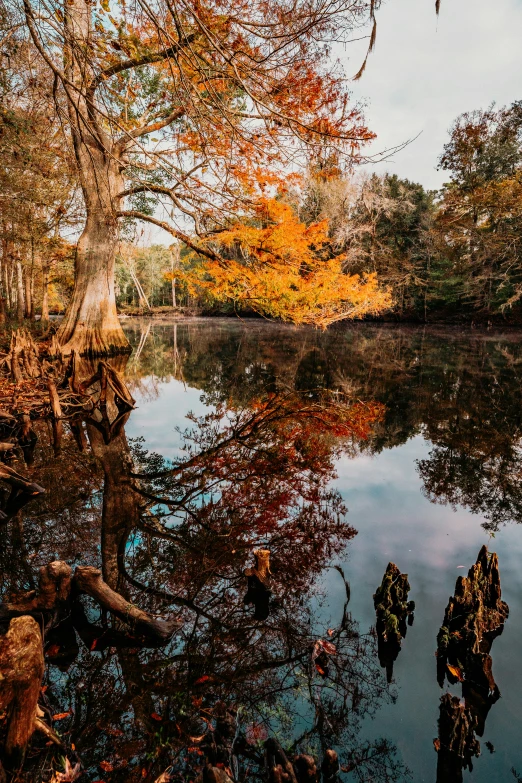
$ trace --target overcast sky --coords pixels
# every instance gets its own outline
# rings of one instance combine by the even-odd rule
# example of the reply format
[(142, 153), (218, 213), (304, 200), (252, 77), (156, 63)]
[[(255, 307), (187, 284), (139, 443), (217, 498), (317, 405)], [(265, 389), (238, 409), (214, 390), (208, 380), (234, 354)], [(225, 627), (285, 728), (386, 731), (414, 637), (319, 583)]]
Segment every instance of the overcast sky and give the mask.
[[(371, 167), (380, 172), (388, 170), (432, 188), (440, 187), (446, 175), (436, 171), (437, 159), (448, 136), (448, 130), (455, 117), (465, 111), (488, 106), (493, 101), (501, 106), (522, 98), (522, 0), (442, 0), (439, 18), (435, 16), (434, 0), (387, 0), (379, 10), (376, 48), (369, 58), (365, 74), (352, 90), (354, 98), (367, 100), (366, 116), (369, 128), (378, 134), (378, 140), (372, 144), (372, 152), (397, 145), (421, 133), (417, 140), (385, 162)], [(355, 43), (339, 54), (348, 76), (355, 75), (364, 56)]]
[[(436, 170), (437, 160), (448, 137), (448, 130), (454, 119), (464, 111), (487, 107), (492, 101), (501, 106), (522, 98), (522, 0), (441, 0), (440, 16), (436, 17), (434, 0), (385, 0), (377, 15), (378, 26), (376, 47), (370, 56), (363, 77), (352, 86), (353, 99), (365, 101), (367, 125), (379, 136), (369, 149), (372, 154), (399, 145), (420, 134), (416, 140), (383, 162), (363, 167), (369, 171), (389, 171), (422, 184), (427, 188), (439, 188), (444, 180), (445, 174)], [(349, 45), (338, 52), (347, 76), (355, 76), (364, 58), (367, 41)], [(144, 225), (140, 239), (143, 244), (154, 242), (170, 244), (173, 239), (164, 231)]]

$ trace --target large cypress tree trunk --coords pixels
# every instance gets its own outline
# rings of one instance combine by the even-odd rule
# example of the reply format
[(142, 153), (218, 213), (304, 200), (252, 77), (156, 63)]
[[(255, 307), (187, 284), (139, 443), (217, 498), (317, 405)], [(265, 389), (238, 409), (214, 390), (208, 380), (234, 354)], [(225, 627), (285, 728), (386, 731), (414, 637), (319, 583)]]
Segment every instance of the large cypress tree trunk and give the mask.
[(73, 294), (58, 333), (58, 339), (65, 354), (75, 349), (81, 354), (91, 356), (108, 355), (128, 350), (128, 342), (124, 335), (118, 319), (115, 299), (114, 270), (117, 240), (117, 227), (115, 219), (106, 214), (88, 212), (86, 224), (77, 246), (75, 265), (75, 282)]
[(70, 124), (75, 154), (86, 211), (86, 223), (77, 247), (75, 266), (75, 282), (73, 294), (57, 336), (65, 355), (76, 349), (80, 355), (96, 356), (108, 355), (131, 350), (118, 320), (115, 297), (114, 270), (118, 233), (116, 213), (119, 207), (118, 195), (123, 189), (122, 168), (112, 139), (99, 124), (94, 95), (88, 96), (88, 86), (94, 77), (87, 53), (91, 44), (92, 4), (89, 0), (67, 0), (64, 7), (65, 50), (66, 71), (69, 82), (78, 88), (66, 87)]

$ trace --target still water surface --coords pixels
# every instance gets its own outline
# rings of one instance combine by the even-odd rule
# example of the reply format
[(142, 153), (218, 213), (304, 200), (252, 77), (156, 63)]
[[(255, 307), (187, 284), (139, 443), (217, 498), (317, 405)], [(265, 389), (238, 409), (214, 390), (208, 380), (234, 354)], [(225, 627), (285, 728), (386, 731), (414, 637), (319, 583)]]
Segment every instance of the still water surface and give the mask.
[[(348, 519), (358, 532), (339, 559), (351, 584), (350, 612), (363, 631), (376, 623), (372, 596), (390, 560), (408, 574), (416, 615), (394, 667), (393, 703), (383, 699), (372, 719), (363, 720), (360, 739), (384, 738), (397, 747), (398, 755), (417, 781), (435, 781), (437, 758), (434, 748), (441, 691), (436, 680), (436, 636), (457, 577), (467, 571), (485, 542), (499, 557), (503, 596), (510, 608), (509, 620), (492, 649), (494, 675), (502, 696), (488, 713), (481, 755), (463, 779), (486, 782), (515, 780), (511, 768), (522, 770), (522, 673), (522, 576), (521, 409), (522, 347), (518, 335), (496, 336), (470, 333), (460, 336), (454, 332), (363, 327), (343, 328), (325, 334), (286, 327), (231, 321), (152, 326), (138, 358), (131, 359), (131, 367), (139, 366), (144, 388), (128, 427), (129, 435), (146, 437), (147, 447), (171, 458), (176, 454), (175, 426), (184, 426), (186, 411), (204, 412), (203, 391), (218, 398), (247, 402), (263, 385), (340, 388), (359, 399), (383, 402), (386, 415), (360, 452), (338, 458), (334, 483), (348, 506)], [(340, 616), (345, 595), (344, 586), (336, 572), (328, 569), (322, 579), (323, 600), (320, 608), (329, 622)], [(134, 328), (128, 330), (135, 346), (145, 333)], [(485, 748), (485, 740), (492, 744), (494, 753)], [(450, 690), (460, 696), (458, 685)]]
[[(51, 667), (50, 679), (61, 707), (76, 710), (70, 728), (92, 781), (100, 778), (99, 759), (110, 758), (114, 769), (106, 780), (133, 780), (173, 763), (174, 780), (195, 780), (206, 719), (233, 708), (236, 736), (244, 734), (251, 748), (273, 733), (300, 752), (338, 749), (345, 781), (402, 781), (516, 783), (522, 773), (522, 451), (522, 340), (519, 335), (363, 326), (342, 327), (325, 333), (256, 321), (196, 320), (179, 324), (127, 321), (125, 327), (134, 349), (125, 373), (138, 405), (124, 426), (135, 465), (154, 473), (185, 455), (187, 425), (198, 431), (193, 449), (211, 448), (216, 419), (197, 419), (221, 410), (232, 420), (238, 411), (250, 413), (267, 397), (316, 402), (327, 393), (367, 412), (365, 423), (349, 437), (331, 420), (331, 434), (307, 419), (306, 427), (292, 419), (280, 444), (271, 429), (270, 451), (262, 459), (282, 459), (280, 486), (274, 465), (257, 481), (248, 476), (248, 465), (234, 467), (238, 485), (227, 489), (226, 508), (220, 507), (219, 485), (205, 484), (191, 507), (206, 531), (203, 536), (178, 516), (161, 521), (171, 532), (179, 528), (187, 554), (173, 541), (148, 536), (146, 526), (126, 534), (127, 567), (138, 581), (193, 600), (228, 625), (210, 624), (186, 610), (184, 631), (167, 650), (82, 652), (70, 667)], [(466, 574), (484, 543), (498, 555), (503, 598), (510, 610), (508, 621), (491, 646), (492, 669), (501, 697), (487, 701), (480, 756), (473, 755), (471, 772), (456, 755), (447, 770), (437, 769), (436, 740), (441, 696), (447, 691), (462, 697), (461, 683), (437, 685), (437, 634), (457, 578)], [(88, 458), (78, 459), (72, 450), (53, 464), (55, 485), (74, 469), (81, 484), (69, 509), (58, 498), (25, 520), (28, 550), (37, 542), (44, 562), (48, 552), (73, 562), (98, 562), (110, 554), (111, 522), (106, 520), (101, 542), (91, 533), (103, 507), (124, 496), (126, 479), (112, 474), (104, 447), (96, 453), (106, 468), (105, 488)], [(388, 682), (377, 655), (373, 595), (390, 560), (408, 577), (415, 612)], [(243, 568), (252, 564), (253, 544), (273, 550), (273, 607), (267, 620), (252, 621), (253, 609), (243, 606)], [(336, 641), (326, 678), (318, 675), (310, 654), (310, 638)], [(247, 750), (233, 762), (238, 780), (262, 780), (261, 756)], [(300, 426), (298, 452), (307, 462), (297, 470), (284, 449)], [(228, 513), (241, 527), (229, 549), (222, 515)], [(173, 607), (149, 597), (148, 609), (168, 613)], [(217, 451), (210, 470), (230, 470), (231, 452), (224, 451), (225, 467), (216, 467)], [(179, 492), (168, 484), (153, 486), (156, 496)], [(253, 466), (268, 442), (260, 439), (252, 453)], [(289, 542), (280, 536), (283, 519), (288, 520)], [(346, 585), (336, 566), (340, 566), (351, 589), (348, 606)], [(344, 503), (348, 527), (338, 527)], [(166, 506), (154, 505), (146, 513), (166, 512)], [(263, 523), (272, 513), (277, 526)], [(186, 756), (187, 735), (194, 746)], [(133, 596), (143, 606), (143, 592)]]

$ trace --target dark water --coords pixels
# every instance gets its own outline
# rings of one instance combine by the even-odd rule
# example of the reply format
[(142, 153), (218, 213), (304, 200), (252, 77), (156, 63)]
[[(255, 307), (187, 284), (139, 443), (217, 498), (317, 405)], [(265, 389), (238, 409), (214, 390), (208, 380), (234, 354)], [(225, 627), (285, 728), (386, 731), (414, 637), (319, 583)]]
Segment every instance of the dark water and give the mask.
[[(54, 558), (103, 567), (104, 576), (142, 608), (163, 617), (175, 615), (181, 625), (169, 644), (157, 649), (103, 641), (104, 622), (94, 604), (85, 603), (84, 636), (68, 646), (59, 638), (48, 656), (47, 694), (52, 712), (72, 712), (60, 724), (87, 771), (86, 781), (153, 781), (168, 767), (173, 780), (196, 780), (204, 756), (229, 768), (237, 780), (265, 781), (263, 739), (276, 735), (289, 753), (310, 752), (320, 759), (327, 747), (338, 750), (345, 781), (516, 782), (522, 771), (521, 715), (522, 709), (522, 529), (521, 426), (522, 341), (517, 333), (499, 335), (359, 326), (320, 332), (258, 322), (208, 320), (176, 324), (128, 322), (126, 329), (134, 348), (125, 373), (138, 406), (109, 444), (89, 427), (90, 448), (81, 454), (67, 432), (61, 453), (55, 457), (42, 432), (33, 469), (36, 480), (53, 490), (9, 526), (2, 555), (4, 589), (31, 587), (38, 566)], [(509, 606), (509, 619), (491, 644), (492, 672), (501, 697), (484, 689), (461, 703), (475, 721), (472, 770), (464, 769), (465, 752), (450, 754), (444, 767), (434, 747), (441, 697), (446, 691), (460, 697), (471, 682), (437, 684), (437, 634), (457, 578), (466, 574), (484, 543), (498, 555), (503, 599)], [(407, 574), (416, 613), (387, 676), (379, 660), (373, 595), (390, 560)], [(242, 571), (253, 565), (254, 548), (271, 550), (271, 602), (243, 603), (248, 583)], [(313, 660), (320, 640), (335, 644), (336, 652)], [(192, 460), (181, 473), (164, 475), (178, 460)]]

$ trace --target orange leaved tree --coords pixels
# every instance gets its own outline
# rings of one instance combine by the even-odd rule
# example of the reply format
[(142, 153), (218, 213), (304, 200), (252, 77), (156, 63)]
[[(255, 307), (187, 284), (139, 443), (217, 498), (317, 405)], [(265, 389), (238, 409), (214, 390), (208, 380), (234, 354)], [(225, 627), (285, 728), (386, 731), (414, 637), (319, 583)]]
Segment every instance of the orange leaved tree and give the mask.
[[(374, 21), (375, 0), (168, 0), (138, 0), (134, 3), (112, 0), (19, 0), (26, 28), (50, 75), (49, 84), (61, 113), (65, 136), (73, 149), (87, 217), (77, 248), (74, 294), (57, 335), (65, 353), (75, 350), (94, 355), (127, 349), (127, 343), (117, 319), (114, 285), (114, 266), (121, 221), (144, 220), (161, 226), (210, 261), (220, 263), (219, 253), (205, 241), (227, 228), (261, 197), (265, 176), (282, 182), (288, 170), (295, 169), (327, 147), (356, 158), (362, 144), (372, 137), (357, 107), (350, 102), (343, 73), (330, 59), (330, 43), (351, 40), (355, 29)], [(303, 306), (289, 300), (291, 310)], [(278, 311), (287, 312), (282, 300)]]
[(213, 259), (203, 258), (181, 274), (192, 292), (204, 291), (213, 300), (230, 302), (241, 307), (247, 307), (266, 316), (279, 318), (296, 323), (316, 324), (324, 327), (338, 320), (379, 313), (391, 303), (390, 294), (379, 287), (374, 273), (365, 276), (345, 274), (343, 270), (344, 254), (332, 255), (326, 220), (306, 225), (300, 221), (290, 206), (280, 201), (264, 198), (256, 206), (257, 218), (255, 222), (238, 222), (211, 242), (219, 251)]

